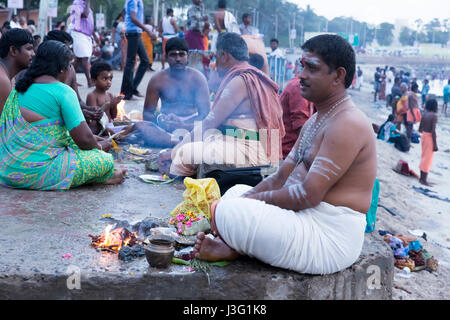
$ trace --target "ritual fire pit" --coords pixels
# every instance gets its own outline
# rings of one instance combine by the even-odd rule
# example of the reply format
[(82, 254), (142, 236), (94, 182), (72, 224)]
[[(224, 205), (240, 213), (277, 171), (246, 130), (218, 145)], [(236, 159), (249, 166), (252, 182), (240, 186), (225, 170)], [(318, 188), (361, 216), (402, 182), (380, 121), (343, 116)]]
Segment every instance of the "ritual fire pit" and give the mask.
[(101, 251), (105, 251), (110, 253), (117, 254), (120, 260), (128, 261), (134, 258), (144, 256), (145, 252), (144, 246), (145, 246), (144, 240), (150, 233), (150, 229), (158, 226), (153, 219), (146, 219), (131, 226), (127, 221), (122, 221), (109, 218), (104, 219), (117, 224), (109, 224), (100, 236), (88, 235), (92, 240), (91, 246)]
[(129, 246), (131, 247), (138, 243), (139, 241), (135, 232), (131, 232), (127, 229), (122, 227), (115, 228), (112, 231), (113, 225), (108, 225), (100, 236), (94, 236), (90, 234), (89, 235), (92, 239), (92, 246), (96, 248), (114, 253), (119, 253), (120, 249), (125, 246)]
[(125, 100), (121, 100), (117, 105), (117, 115), (113, 122), (115, 126), (116, 125), (128, 125), (132, 123), (131, 119), (128, 117), (126, 113), (124, 108), (125, 102)]

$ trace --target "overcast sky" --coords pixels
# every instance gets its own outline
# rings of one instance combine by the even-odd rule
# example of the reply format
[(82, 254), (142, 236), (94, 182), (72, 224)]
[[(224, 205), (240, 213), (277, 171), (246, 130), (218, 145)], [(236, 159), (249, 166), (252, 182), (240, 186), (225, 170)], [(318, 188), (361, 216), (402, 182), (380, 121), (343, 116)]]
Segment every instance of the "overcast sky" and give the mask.
[(425, 23), (435, 18), (439, 18), (441, 21), (446, 18), (450, 18), (450, 0), (354, 0), (287, 0), (296, 4), (301, 8), (305, 9), (308, 3), (317, 15), (323, 16), (330, 20), (336, 17), (342, 16), (351, 17), (357, 20), (367, 22), (373, 24), (378, 24), (382, 22), (394, 23), (396, 19), (409, 19), (411, 24), (416, 19), (421, 18)]

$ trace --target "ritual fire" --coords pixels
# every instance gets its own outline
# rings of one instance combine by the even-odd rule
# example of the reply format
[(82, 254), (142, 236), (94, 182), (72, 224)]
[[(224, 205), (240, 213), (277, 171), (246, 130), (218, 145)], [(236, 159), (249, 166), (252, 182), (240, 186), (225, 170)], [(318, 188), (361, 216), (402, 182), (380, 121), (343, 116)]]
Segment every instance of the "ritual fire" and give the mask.
[(92, 239), (92, 245), (93, 247), (108, 251), (115, 253), (119, 253), (120, 249), (123, 247), (128, 246), (132, 247), (139, 241), (136, 232), (131, 232), (127, 229), (121, 227), (113, 229), (113, 225), (108, 225), (100, 236), (95, 236), (88, 234)]
[(116, 120), (122, 121), (126, 121), (130, 120), (126, 113), (124, 109), (125, 101), (126, 100), (121, 100), (117, 105), (117, 113)]

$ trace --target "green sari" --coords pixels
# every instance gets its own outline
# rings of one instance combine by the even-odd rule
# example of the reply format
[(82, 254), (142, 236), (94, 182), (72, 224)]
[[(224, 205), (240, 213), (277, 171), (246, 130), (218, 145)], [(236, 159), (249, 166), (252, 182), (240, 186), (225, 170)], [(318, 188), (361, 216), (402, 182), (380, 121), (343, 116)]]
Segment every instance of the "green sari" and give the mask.
[(18, 93), (13, 89), (5, 104), (0, 120), (0, 185), (15, 188), (41, 190), (65, 190), (88, 183), (103, 183), (113, 176), (114, 168), (114, 163), (112, 155), (96, 149), (88, 150), (81, 150), (72, 139), (62, 119), (47, 119), (31, 123), (28, 122), (22, 117), (18, 103)]

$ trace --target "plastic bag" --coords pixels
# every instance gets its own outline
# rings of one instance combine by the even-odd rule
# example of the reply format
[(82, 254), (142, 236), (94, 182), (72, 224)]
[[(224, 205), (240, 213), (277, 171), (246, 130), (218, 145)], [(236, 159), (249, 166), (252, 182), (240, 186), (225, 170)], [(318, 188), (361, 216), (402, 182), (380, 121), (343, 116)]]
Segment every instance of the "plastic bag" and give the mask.
[(170, 216), (175, 217), (180, 214), (182, 210), (190, 210), (194, 212), (198, 215), (211, 219), (210, 208), (211, 203), (216, 200), (220, 199), (221, 196), (219, 187), (215, 179), (212, 178), (196, 179), (185, 177), (184, 182), (186, 189), (183, 194), (184, 201), (177, 206), (171, 213)]

